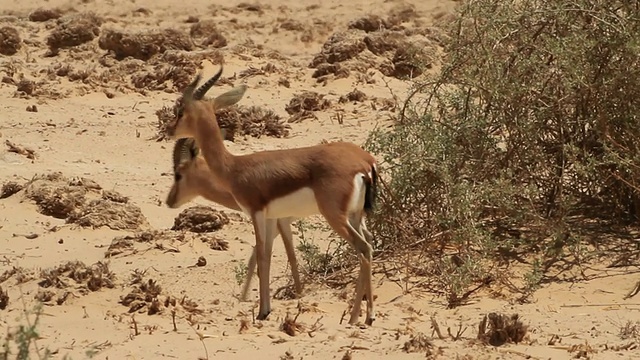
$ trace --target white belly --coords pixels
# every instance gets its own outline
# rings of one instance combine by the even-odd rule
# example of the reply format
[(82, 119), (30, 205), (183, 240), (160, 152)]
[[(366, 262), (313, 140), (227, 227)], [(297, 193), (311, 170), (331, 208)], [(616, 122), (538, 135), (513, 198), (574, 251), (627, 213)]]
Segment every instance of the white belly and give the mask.
[(282, 197), (275, 199), (268, 203), (265, 212), (266, 218), (275, 218), (292, 217), (301, 218), (320, 213), (313, 190), (307, 186), (296, 191)]

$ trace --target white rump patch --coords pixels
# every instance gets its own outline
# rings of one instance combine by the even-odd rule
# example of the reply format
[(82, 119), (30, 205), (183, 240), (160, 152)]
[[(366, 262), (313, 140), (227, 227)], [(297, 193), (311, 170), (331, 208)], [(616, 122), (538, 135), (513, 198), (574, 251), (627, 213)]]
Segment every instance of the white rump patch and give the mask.
[[(354, 187), (349, 200), (348, 209), (347, 209), (349, 213), (357, 212), (362, 211), (365, 201), (366, 188), (365, 181), (365, 174), (359, 173), (354, 176), (353, 183)], [(370, 178), (372, 174), (368, 174)]]
[(313, 190), (309, 187), (304, 187), (300, 189), (279, 198), (275, 199), (268, 203), (265, 211), (268, 218), (279, 218), (290, 217), (301, 218), (320, 213)]

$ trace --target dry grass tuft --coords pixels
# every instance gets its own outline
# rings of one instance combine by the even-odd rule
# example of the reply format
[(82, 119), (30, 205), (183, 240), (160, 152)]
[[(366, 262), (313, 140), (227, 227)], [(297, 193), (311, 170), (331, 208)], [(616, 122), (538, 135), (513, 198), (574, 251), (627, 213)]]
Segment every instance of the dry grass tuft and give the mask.
[(499, 346), (508, 343), (513, 343), (517, 344), (523, 341), (527, 333), (528, 327), (521, 322), (517, 313), (509, 317), (508, 315), (494, 313), (490, 313), (485, 316), (479, 325), (478, 339), (493, 346)]
[(219, 230), (225, 225), (229, 223), (229, 217), (224, 212), (212, 209), (213, 208), (207, 206), (197, 205), (184, 210), (175, 218), (173, 227), (170, 230), (184, 230), (198, 233), (213, 232)]
[(110, 29), (103, 32), (98, 41), (98, 44), (101, 49), (113, 52), (116, 58), (120, 60), (127, 57), (131, 57), (145, 61), (150, 59), (154, 55), (163, 53), (168, 50), (177, 50), (192, 51), (195, 45), (189, 35), (182, 31), (168, 28), (169, 29), (154, 30), (143, 32), (131, 33)]
[(100, 28), (103, 22), (102, 18), (91, 12), (84, 12), (82, 13), (67, 15), (62, 17), (57, 20), (57, 25), (47, 38), (47, 43), (52, 54), (56, 54), (60, 49), (77, 46), (88, 42), (100, 35)]
[(0, 190), (0, 199), (8, 198), (9, 197), (17, 193), (23, 189), (24, 185), (18, 183), (13, 181), (7, 181), (9, 182), (5, 182)]

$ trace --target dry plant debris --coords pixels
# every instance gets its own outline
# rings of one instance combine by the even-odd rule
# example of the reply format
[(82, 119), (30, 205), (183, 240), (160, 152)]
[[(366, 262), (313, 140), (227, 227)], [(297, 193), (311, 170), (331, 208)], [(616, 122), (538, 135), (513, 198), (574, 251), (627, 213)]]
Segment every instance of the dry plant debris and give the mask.
[(54, 19), (58, 19), (63, 15), (63, 11), (57, 8), (37, 8), (30, 13), (28, 17), (29, 20), (35, 22), (43, 22)]
[(114, 191), (105, 191), (94, 181), (84, 178), (68, 179), (59, 172), (36, 176), (24, 186), (24, 197), (33, 201), (38, 205), (39, 212), (45, 215), (63, 219), (68, 223), (73, 223), (85, 227), (91, 227), (96, 228), (106, 226), (115, 230), (137, 230), (149, 226), (147, 219), (136, 205), (128, 203), (125, 197)]
[(234, 141), (236, 135), (241, 136), (247, 135), (258, 138), (264, 135), (279, 138), (288, 137), (290, 126), (282, 121), (279, 115), (271, 110), (256, 106), (252, 106), (248, 107), (240, 105), (224, 108), (216, 111), (216, 118), (221, 128), (226, 129), (225, 140)]
[(323, 63), (327, 63), (331, 64), (348, 60), (353, 58), (366, 49), (366, 46), (359, 31), (353, 30), (342, 32), (337, 32), (331, 35), (328, 40), (324, 43), (320, 53), (315, 56), (311, 62), (310, 67), (314, 68)]
[(46, 40), (52, 54), (56, 54), (61, 48), (67, 48), (77, 46), (91, 41), (95, 38), (100, 35), (100, 28), (103, 22), (102, 18), (91, 12), (84, 12), (82, 13), (66, 15), (57, 20), (57, 25), (52, 31)]
[(187, 208), (180, 213), (174, 220), (174, 224), (171, 230), (184, 230), (198, 233), (213, 232), (219, 230), (225, 225), (229, 223), (229, 217), (224, 212), (213, 209), (207, 206), (199, 205)]
[(102, 198), (83, 203), (80, 207), (73, 210), (69, 215), (67, 219), (67, 223), (76, 224), (85, 227), (98, 228), (106, 226), (113, 230), (138, 230), (149, 226), (148, 221), (138, 206), (132, 204), (112, 201), (112, 200)]
[(8, 198), (9, 197), (17, 193), (22, 190), (24, 186), (13, 181), (7, 181), (9, 182), (5, 182), (0, 190), (0, 199)]
[(169, 29), (153, 30), (142, 32), (131, 33), (109, 29), (104, 31), (98, 40), (98, 44), (101, 49), (114, 52), (116, 59), (123, 59), (127, 57), (131, 57), (145, 61), (157, 54), (163, 53), (168, 50), (180, 50), (191, 51), (195, 48), (193, 42), (189, 35), (179, 30), (168, 28)]
[(521, 322), (517, 313), (509, 317), (508, 315), (494, 313), (486, 314), (479, 325), (478, 339), (493, 346), (500, 346), (506, 343), (513, 343), (517, 344), (523, 341), (527, 333), (528, 327)]
[(280, 326), (280, 330), (284, 332), (288, 335), (293, 337), (300, 333), (305, 331), (305, 325), (297, 322), (298, 317), (302, 312), (298, 312), (293, 318), (290, 313), (287, 313), (283, 321)]
[[(55, 300), (58, 305), (62, 305), (66, 301), (70, 295), (78, 296), (78, 293), (85, 295), (88, 291), (97, 291), (104, 287), (109, 288), (114, 288), (115, 275), (109, 268), (108, 263), (98, 262), (90, 266), (85, 265), (82, 261), (70, 261), (53, 268), (44, 270), (40, 274), (40, 279), (37, 284), (46, 290), (40, 289), (34, 298), (42, 302), (47, 303)], [(68, 290), (71, 286), (72, 290)]]
[(404, 343), (403, 347), (403, 351), (408, 352), (406, 353), (425, 352), (430, 351), (434, 346), (433, 342), (423, 333), (419, 332), (419, 333), (412, 335), (410, 339)]
[(24, 192), (24, 196), (28, 199), (33, 200), (38, 206), (38, 211), (44, 215), (51, 216), (62, 219), (66, 219), (75, 208), (80, 206), (86, 201), (85, 197), (88, 191), (95, 191), (98, 189), (93, 189), (82, 186), (76, 186), (70, 185), (70, 180), (65, 177), (59, 171), (45, 175), (37, 175), (25, 185)]
[(340, 103), (353, 102), (362, 102), (368, 99), (365, 93), (357, 89), (354, 89), (354, 90), (340, 97), (338, 102)]
[(34, 150), (29, 148), (18, 145), (13, 143), (9, 140), (6, 140), (5, 143), (9, 149), (7, 150), (10, 152), (16, 153), (24, 156), (32, 160), (36, 158), (36, 155)]
[(315, 118), (314, 111), (321, 111), (331, 107), (331, 101), (324, 99), (324, 95), (311, 91), (304, 91), (301, 93), (296, 94), (285, 108), (286, 112), (292, 116), (288, 121), (289, 123), (301, 121), (308, 118)]
[(19, 33), (17, 29), (13, 27), (8, 26), (0, 27), (0, 54), (10, 56), (15, 54), (19, 51), (22, 46), (22, 41)]
[(137, 312), (142, 313), (146, 312), (149, 315), (159, 314), (168, 308), (172, 308), (172, 315), (179, 305), (181, 309), (190, 314), (199, 314), (203, 311), (198, 308), (198, 304), (194, 301), (186, 297), (186, 295), (179, 299), (173, 296), (167, 295), (163, 298), (159, 295), (163, 294), (162, 288), (155, 280), (151, 279), (143, 281), (144, 272), (136, 271), (132, 277), (132, 283), (133, 289), (126, 295), (120, 298), (119, 304), (129, 307), (129, 313)]

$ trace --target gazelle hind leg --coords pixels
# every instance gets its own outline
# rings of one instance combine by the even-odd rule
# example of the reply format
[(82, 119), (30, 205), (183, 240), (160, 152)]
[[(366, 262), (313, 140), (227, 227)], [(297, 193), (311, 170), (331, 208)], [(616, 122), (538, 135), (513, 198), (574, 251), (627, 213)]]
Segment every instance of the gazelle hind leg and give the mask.
[[(369, 278), (359, 278), (356, 284), (356, 298), (359, 305), (363, 299), (363, 296), (366, 296), (367, 304), (367, 314), (365, 322), (367, 325), (371, 325), (375, 319), (372, 283), (372, 248), (371, 244), (373, 240), (373, 235), (368, 230), (364, 221), (364, 217), (362, 212), (349, 215), (349, 225), (351, 225), (352, 229), (360, 238), (365, 240), (368, 246), (368, 250), (362, 254), (363, 258), (359, 257), (360, 265), (362, 267), (367, 267), (370, 269), (364, 272), (360, 271), (360, 275), (364, 276), (368, 273)], [(360, 310), (360, 306), (358, 306), (358, 314)], [(366, 265), (362, 263), (366, 261)]]
[[(371, 265), (370, 261), (372, 251), (370, 246), (363, 237), (354, 228), (350, 223), (347, 215), (339, 211), (334, 211), (326, 206), (320, 208), (323, 215), (332, 228), (353, 247), (360, 262), (360, 270), (356, 285), (356, 293), (354, 299), (354, 305), (351, 312), (349, 324), (355, 324), (358, 319), (361, 307), (361, 301), (364, 294), (367, 289), (371, 289)], [(372, 315), (368, 313), (365, 323), (369, 325), (373, 322)], [(367, 301), (372, 301), (372, 298), (368, 298)]]
[(256, 256), (257, 260), (257, 266), (259, 281), (259, 311), (256, 317), (257, 320), (265, 320), (271, 312), (269, 283), (270, 279), (269, 270), (269, 264), (267, 263), (270, 259), (265, 252), (266, 224), (266, 220), (267, 220), (263, 211), (256, 211), (251, 217), (254, 228), (256, 243), (255, 248), (257, 252)]
[[(257, 250), (255, 246), (254, 246), (250, 257), (248, 261), (247, 268), (247, 272), (241, 293), (240, 297), (240, 301), (248, 301), (248, 294), (250, 287), (252, 278), (256, 268), (257, 258)], [(266, 219), (266, 233), (265, 252), (269, 258), (269, 262), (270, 264), (273, 245), (273, 242), (277, 236), (279, 227), (276, 224), (276, 219)], [(285, 245), (286, 247), (286, 240)], [(284, 235), (283, 238), (284, 241)]]
[(293, 240), (293, 235), (291, 229), (291, 222), (293, 218), (283, 218), (278, 220), (277, 226), (283, 240), (288, 261), (290, 266), (293, 279), (296, 296), (301, 297), (303, 288), (300, 278), (297, 260), (296, 258)]

